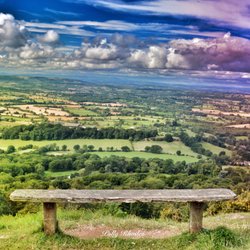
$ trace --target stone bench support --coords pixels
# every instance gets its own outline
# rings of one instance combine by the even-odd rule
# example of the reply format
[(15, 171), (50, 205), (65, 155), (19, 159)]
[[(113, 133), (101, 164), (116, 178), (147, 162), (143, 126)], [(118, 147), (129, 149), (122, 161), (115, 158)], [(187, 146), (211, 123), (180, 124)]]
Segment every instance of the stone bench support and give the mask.
[(202, 202), (191, 202), (189, 203), (190, 209), (190, 222), (189, 229), (190, 233), (194, 233), (198, 232), (202, 230), (203, 210), (205, 204)]
[(44, 226), (44, 231), (46, 235), (50, 235), (54, 234), (57, 230), (57, 224), (56, 207), (56, 203), (43, 203), (44, 219), (43, 228)]
[(42, 190), (24, 189), (14, 191), (10, 196), (11, 201), (32, 202), (38, 202), (43, 203), (44, 217), (44, 232), (48, 235), (54, 234), (57, 230), (56, 205), (58, 203), (76, 203), (81, 204), (81, 203), (104, 202), (123, 202), (127, 203), (142, 202), (180, 202), (189, 203), (190, 207), (190, 218), (189, 231), (192, 233), (198, 233), (202, 228), (203, 210), (205, 202), (214, 201), (218, 201), (234, 199), (236, 196), (230, 189), (182, 189), (174, 190), (176, 189), (160, 190)]

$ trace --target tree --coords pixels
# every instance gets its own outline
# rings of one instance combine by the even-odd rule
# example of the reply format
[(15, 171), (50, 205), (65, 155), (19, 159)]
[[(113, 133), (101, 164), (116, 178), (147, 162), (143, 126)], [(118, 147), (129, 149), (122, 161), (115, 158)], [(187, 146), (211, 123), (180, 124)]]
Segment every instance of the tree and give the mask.
[(88, 152), (88, 145), (83, 145), (82, 150), (84, 152)]
[(16, 151), (16, 149), (13, 145), (9, 145), (6, 152), (8, 154), (12, 153)]
[(54, 188), (64, 189), (68, 189), (70, 188), (70, 184), (63, 180), (55, 179), (52, 183), (52, 184)]
[(162, 153), (163, 149), (161, 146), (157, 145), (152, 145), (151, 148), (151, 153), (158, 153), (158, 154)]
[(43, 177), (45, 172), (45, 170), (44, 166), (41, 165), (43, 164), (38, 163), (35, 167), (35, 172), (41, 177)]
[(173, 142), (174, 140), (171, 134), (166, 134), (164, 138), (165, 141), (168, 142)]
[(121, 149), (123, 152), (130, 152), (131, 151), (129, 147), (127, 146), (122, 146)]
[(0, 193), (0, 215), (9, 214), (13, 213), (12, 212), (11, 209), (11, 205), (8, 198), (6, 194), (1, 190)]
[(89, 152), (93, 152), (94, 150), (94, 145), (88, 145), (88, 150)]
[(80, 149), (80, 145), (76, 144), (76, 146), (75, 144), (73, 148), (75, 151), (79, 151)]
[(146, 146), (145, 149), (146, 152), (154, 153), (158, 154), (162, 153), (163, 149), (161, 146), (157, 145), (153, 145), (150, 147), (151, 146)]
[(179, 150), (177, 150), (176, 153), (179, 157), (181, 155), (181, 151)]
[(177, 120), (173, 120), (172, 123), (173, 128), (174, 127), (178, 126), (178, 124)]
[(67, 149), (67, 145), (62, 145), (62, 151), (66, 151)]

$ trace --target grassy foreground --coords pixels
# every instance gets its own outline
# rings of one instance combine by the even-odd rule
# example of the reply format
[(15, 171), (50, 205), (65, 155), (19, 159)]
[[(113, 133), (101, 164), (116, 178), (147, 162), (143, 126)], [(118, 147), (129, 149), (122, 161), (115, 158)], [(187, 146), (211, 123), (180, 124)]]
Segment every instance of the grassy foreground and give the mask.
[(107, 250), (116, 249), (122, 250), (135, 249), (160, 250), (167, 249), (171, 250), (178, 249), (194, 250), (199, 249), (209, 250), (232, 249), (250, 249), (250, 230), (249, 225), (250, 217), (250, 213), (225, 214), (213, 217), (208, 217), (204, 219), (204, 226), (206, 229), (201, 233), (193, 235), (187, 233), (188, 223), (177, 223), (172, 221), (160, 220), (146, 220), (131, 216), (124, 218), (120, 218), (95, 212), (79, 210), (63, 210), (59, 209), (58, 215), (61, 229), (64, 232), (71, 229), (80, 227), (81, 225), (94, 227), (100, 225), (104, 225), (108, 227), (128, 229), (128, 228), (135, 229), (135, 228), (146, 229), (169, 230), (175, 232), (175, 236), (171, 236), (163, 239), (123, 239), (118, 237), (90, 239), (86, 240), (67, 235), (61, 232), (53, 236), (45, 236), (41, 230), (42, 228), (41, 223), (42, 217), (42, 213), (32, 214), (18, 215), (14, 217), (10, 216), (4, 216), (0, 217), (0, 243), (1, 249), (9, 250), (22, 249), (78, 249), (91, 250), (96, 249)]

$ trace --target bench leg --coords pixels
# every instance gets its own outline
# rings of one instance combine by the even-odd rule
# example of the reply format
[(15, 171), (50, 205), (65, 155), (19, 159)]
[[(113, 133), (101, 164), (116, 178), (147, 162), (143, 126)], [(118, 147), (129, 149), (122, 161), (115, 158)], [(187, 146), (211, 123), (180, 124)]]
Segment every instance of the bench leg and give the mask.
[(50, 235), (54, 234), (57, 230), (57, 226), (56, 209), (56, 203), (43, 203), (44, 217), (44, 231), (46, 235)]
[(204, 203), (200, 202), (190, 202), (190, 219), (189, 232), (192, 233), (196, 233), (202, 230), (202, 225), (203, 213)]

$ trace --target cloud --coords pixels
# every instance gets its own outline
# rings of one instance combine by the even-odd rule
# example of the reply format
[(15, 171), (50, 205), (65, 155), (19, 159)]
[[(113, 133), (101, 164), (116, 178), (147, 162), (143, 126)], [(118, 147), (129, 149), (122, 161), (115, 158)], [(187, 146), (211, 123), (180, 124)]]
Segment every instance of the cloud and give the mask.
[[(183, 68), (189, 69), (204, 70), (218, 70), (233, 71), (237, 71), (250, 72), (250, 41), (247, 39), (236, 37), (232, 37), (228, 32), (224, 37), (213, 39), (198, 39), (186, 40), (184, 39), (174, 40), (169, 43), (170, 52), (167, 56), (168, 60), (166, 66), (168, 68), (174, 68), (178, 69)], [(177, 62), (174, 66), (171, 62)]]
[(45, 8), (44, 10), (53, 14), (59, 15), (74, 16), (79, 16), (79, 14), (73, 12), (63, 11), (54, 10), (54, 9)]
[(111, 20), (103, 22), (93, 21), (61, 21), (57, 23), (59, 24), (75, 26), (83, 27), (86, 26), (93, 27), (97, 29), (104, 30), (118, 30), (127, 31), (131, 31), (135, 30), (139, 28), (138, 25), (131, 23), (126, 22), (117, 20)]
[(161, 46), (150, 46), (149, 48), (145, 49), (138, 49), (132, 52), (129, 58), (128, 59), (128, 63), (134, 67), (139, 68), (147, 68), (151, 69), (160, 68), (165, 68), (165, 66), (167, 59), (166, 54), (167, 56), (167, 50), (165, 47)]
[[(6, 14), (0, 14), (0, 62), (4, 65), (27, 65), (36, 67), (41, 65), (52, 68), (99, 69), (122, 69), (145, 70), (151, 69), (168, 70), (187, 70), (209, 72), (219, 71), (228, 72), (246, 72), (241, 78), (248, 78), (248, 73), (250, 73), (250, 40), (238, 37), (233, 37), (229, 32), (223, 36), (214, 38), (175, 39), (168, 42), (159, 43), (151, 40), (143, 41), (131, 35), (124, 35), (117, 33), (110, 36), (84, 37), (81, 47), (75, 48), (69, 48), (59, 43), (59, 34), (66, 32), (73, 27), (62, 24), (28, 23), (16, 21), (13, 16)], [(25, 29), (24, 25), (29, 28), (41, 30), (44, 34), (34, 36)], [(103, 25), (98, 22), (92, 25)], [(79, 26), (74, 28), (78, 30)]]
[(246, 79), (250, 79), (250, 74), (249, 73), (245, 73), (241, 75), (241, 78)]
[(12, 15), (0, 13), (0, 46), (7, 47), (17, 48), (24, 45), (25, 44), (27, 40), (25, 27), (21, 25), (16, 21)]
[(108, 42), (108, 39), (104, 38), (96, 38), (95, 41), (91, 42), (88, 41), (84, 42), (80, 48), (73, 51), (71, 54), (67, 55), (61, 63), (62, 66), (68, 68), (75, 68), (96, 69), (102, 69), (119, 68), (124, 66), (125, 61), (129, 56), (129, 49), (124, 49), (126, 48), (116, 45), (118, 44)]
[(232, 26), (250, 29), (249, 1), (245, 0), (238, 1), (232, 0), (208, 0), (204, 1), (190, 0), (167, 0), (145, 1), (139, 1), (132, 3), (128, 3), (124, 1), (118, 0), (113, 0), (109, 1), (99, 0), (88, 1), (84, 0), (79, 0), (74, 3), (84, 3), (96, 6), (100, 6), (112, 9), (118, 11), (128, 11), (140, 14), (157, 15), (167, 15), (188, 16), (197, 17), (203, 19), (214, 20), (219, 21), (221, 25), (232, 25)]
[(95, 34), (93, 32), (84, 30), (77, 26), (67, 26), (62, 24), (56, 23), (57, 24), (49, 23), (30, 22), (22, 22), (28, 31), (32, 32), (41, 33), (45, 33), (49, 30), (54, 30), (59, 34), (73, 35), (80, 36), (94, 36)]
[(95, 68), (129, 68), (138, 70), (145, 69), (180, 70), (214, 71), (245, 72), (250, 72), (250, 40), (237, 37), (232, 37), (229, 33), (220, 38), (200, 39), (196, 38), (191, 40), (181, 39), (173, 40), (167, 43), (157, 44), (150, 44), (140, 43), (136, 38), (130, 37), (133, 42), (133, 46), (129, 43), (124, 43), (125, 39), (120, 35), (113, 36), (112, 38), (106, 38), (100, 37), (82, 44), (81, 48), (76, 50), (67, 58), (65, 66), (68, 65), (79, 67)]
[(137, 49), (133, 51), (128, 59), (130, 67), (147, 68), (153, 68), (175, 70), (196, 70), (209, 71), (214, 70), (221, 71), (250, 72), (250, 41), (247, 39), (237, 37), (233, 37), (228, 33), (222, 37), (213, 39), (200, 39), (196, 38), (191, 40), (181, 39), (173, 40), (166, 44), (151, 46), (148, 48)]
[(43, 46), (39, 44), (35, 43), (30, 43), (32, 44), (28, 44), (23, 47), (22, 48), (19, 53), (19, 57), (22, 59), (46, 59), (50, 58), (55, 55), (54, 49), (48, 46)]
[[(134, 23), (115, 20), (108, 20), (103, 22), (97, 21), (91, 21), (58, 21), (50, 27), (57, 26), (64, 26), (63, 30), (64, 29), (69, 29), (72, 33), (72, 28), (80, 30), (83, 28), (90, 28), (95, 29), (95, 32), (101, 32), (105, 31), (109, 34), (114, 34), (114, 32), (119, 32), (123, 31), (131, 33), (137, 33), (143, 37), (147, 37), (154, 36), (156, 40), (170, 40), (170, 38), (182, 36), (184, 35), (190, 37), (221, 37), (225, 33), (216, 31), (211, 32), (207, 31), (200, 31), (197, 26), (189, 25), (183, 26), (183, 25), (163, 23), (157, 22)], [(35, 31), (34, 28), (30, 31)]]
[(17, 21), (12, 15), (0, 13), (0, 61), (3, 66), (13, 66), (18, 67), (22, 65), (36, 66), (41, 64), (46, 64), (53, 59), (53, 57), (58, 56), (56, 50), (56, 49), (49, 45), (53, 45), (59, 41), (59, 35), (54, 30), (50, 30), (43, 35), (42, 36), (34, 37), (28, 31), (23, 24), (23, 22)]
[(57, 32), (53, 30), (51, 30), (47, 31), (44, 35), (40, 36), (38, 36), (38, 41), (42, 42), (43, 43), (55, 44), (58, 43), (60, 38)]

